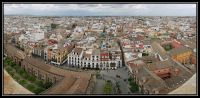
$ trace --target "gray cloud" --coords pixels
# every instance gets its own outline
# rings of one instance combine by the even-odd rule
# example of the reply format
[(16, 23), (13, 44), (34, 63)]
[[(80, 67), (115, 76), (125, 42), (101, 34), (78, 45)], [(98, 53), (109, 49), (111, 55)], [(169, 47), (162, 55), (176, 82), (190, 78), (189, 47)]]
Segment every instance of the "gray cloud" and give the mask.
[(195, 16), (196, 14), (196, 9), (195, 4), (4, 4), (4, 13), (5, 15), (14, 14), (20, 14), (27, 15), (25, 14), (38, 15), (72, 15), (70, 16), (77, 15), (117, 15), (121, 16), (122, 15), (124, 16), (128, 15), (128, 16), (132, 15), (132, 16), (136, 15), (155, 16)]
[(122, 8), (128, 5), (126, 4), (105, 4), (102, 6), (113, 8)]
[(97, 4), (78, 4), (78, 6), (83, 7), (97, 7), (99, 5)]

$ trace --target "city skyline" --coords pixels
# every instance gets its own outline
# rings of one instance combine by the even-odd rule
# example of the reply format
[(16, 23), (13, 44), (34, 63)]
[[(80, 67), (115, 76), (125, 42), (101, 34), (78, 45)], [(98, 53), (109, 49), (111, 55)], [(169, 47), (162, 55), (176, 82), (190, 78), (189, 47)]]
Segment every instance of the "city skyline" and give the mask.
[(25, 15), (44, 16), (196, 16), (196, 4), (4, 4), (4, 15)]
[(140, 3), (131, 4), (125, 3), (118, 3), (114, 4), (99, 2), (95, 4), (91, 2), (85, 3), (79, 3), (73, 4), (73, 2), (60, 4), (54, 2), (32, 3), (14, 3), (2, 3), (3, 16), (2, 23), (3, 28), (2, 31), (3, 46), (2, 57), (3, 61), (2, 66), (2, 85), (3, 95), (38, 95), (36, 96), (45, 95), (89, 95), (129, 95), (133, 96), (138, 95), (164, 95), (168, 96), (177, 95), (197, 95), (198, 82), (198, 63), (197, 58), (198, 28), (198, 6), (194, 3), (185, 3), (174, 4), (165, 2), (144, 4)]

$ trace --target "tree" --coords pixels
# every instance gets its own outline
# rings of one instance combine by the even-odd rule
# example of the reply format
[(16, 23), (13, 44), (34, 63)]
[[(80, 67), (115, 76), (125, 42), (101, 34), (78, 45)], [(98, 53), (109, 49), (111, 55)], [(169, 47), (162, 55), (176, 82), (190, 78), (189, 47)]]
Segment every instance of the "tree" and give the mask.
[(10, 73), (14, 70), (10, 67), (7, 67), (6, 69), (8, 73)]
[(170, 44), (169, 44), (165, 46), (165, 50), (168, 51), (172, 49), (174, 47)]
[(12, 59), (8, 57), (6, 57), (5, 60), (4, 60), (6, 64), (10, 65), (12, 61)]
[(27, 83), (27, 81), (25, 80), (21, 80), (18, 82), (22, 85), (28, 84)]
[(131, 76), (130, 78), (129, 76), (128, 81), (131, 82), (132, 80)]
[(22, 69), (21, 69), (17, 72), (21, 75), (25, 74), (25, 71)]
[(28, 80), (32, 82), (33, 82), (37, 79), (35, 77), (31, 75), (31, 76), (28, 77)]
[(43, 88), (38, 88), (34, 90), (35, 95), (36, 94), (39, 94), (46, 89)]
[(22, 74), (23, 78), (27, 79), (30, 75), (26, 74), (28, 73), (23, 73), (25, 74)]
[(28, 84), (27, 89), (33, 92), (34, 92), (35, 86), (32, 84)]
[(142, 56), (148, 56), (150, 54), (146, 53), (142, 53)]
[(51, 82), (46, 82), (43, 84), (43, 88), (47, 88), (46, 89), (52, 86), (53, 83)]
[(130, 91), (131, 90), (133, 92), (139, 91), (139, 87), (136, 83), (132, 82), (131, 85)]
[(104, 88), (104, 90), (103, 90), (105, 94), (110, 94), (112, 91), (112, 85), (110, 81), (106, 81)]
[(35, 80), (35, 84), (40, 87), (43, 87), (43, 82), (40, 80), (36, 81)]
[(13, 64), (13, 67), (18, 73), (20, 69), (21, 69), (19, 65)]
[(77, 24), (75, 22), (72, 26), (72, 29), (76, 28)]
[(96, 73), (96, 77), (99, 78), (100, 78), (101, 75), (98, 73)]
[(19, 77), (15, 75), (15, 76), (12, 77), (17, 80), (18, 82), (20, 78), (21, 77)]
[(130, 88), (131, 92), (134, 92), (139, 91), (139, 86), (134, 82), (132, 78), (129, 78), (128, 80), (131, 87)]
[(51, 25), (52, 30), (53, 29), (54, 29), (59, 25), (52, 23)]
[(11, 67), (15, 67), (17, 65), (12, 61), (11, 60), (10, 65)]
[(9, 74), (12, 76), (14, 76), (14, 72), (11, 71)]

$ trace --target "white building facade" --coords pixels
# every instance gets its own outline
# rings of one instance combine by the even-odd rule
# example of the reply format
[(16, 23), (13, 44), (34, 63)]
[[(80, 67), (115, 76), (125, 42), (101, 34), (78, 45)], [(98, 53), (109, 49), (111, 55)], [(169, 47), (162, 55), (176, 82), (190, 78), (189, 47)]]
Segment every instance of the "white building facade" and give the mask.
[(75, 48), (72, 52), (68, 54), (68, 59), (67, 61), (69, 66), (75, 66), (81, 68), (99, 69), (116, 69), (120, 67), (122, 67), (122, 63), (121, 52), (120, 54), (116, 54), (111, 52), (112, 53), (107, 52), (108, 55), (104, 55), (105, 53), (103, 54), (100, 49), (94, 49), (90, 50), (90, 52), (87, 51), (82, 49), (83, 48)]

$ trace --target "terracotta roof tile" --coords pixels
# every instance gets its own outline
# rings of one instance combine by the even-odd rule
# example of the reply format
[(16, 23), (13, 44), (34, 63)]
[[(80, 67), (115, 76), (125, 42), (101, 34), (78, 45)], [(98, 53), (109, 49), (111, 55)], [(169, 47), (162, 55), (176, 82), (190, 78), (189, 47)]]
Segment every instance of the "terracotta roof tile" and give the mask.
[(75, 48), (74, 51), (76, 54), (77, 52), (79, 56), (80, 55), (83, 49), (81, 48)]

